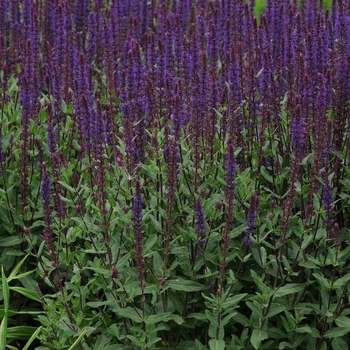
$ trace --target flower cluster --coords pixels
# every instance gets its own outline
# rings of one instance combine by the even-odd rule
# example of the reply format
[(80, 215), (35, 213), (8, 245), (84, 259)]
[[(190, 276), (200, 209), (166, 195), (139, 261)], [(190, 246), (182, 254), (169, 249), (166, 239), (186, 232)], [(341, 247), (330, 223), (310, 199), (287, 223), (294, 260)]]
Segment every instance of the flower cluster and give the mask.
[[(81, 303), (93, 307), (101, 302), (106, 313), (119, 313), (126, 334), (125, 345), (134, 348), (159, 347), (151, 338), (160, 330), (168, 347), (187, 347), (188, 342), (180, 345), (181, 331), (187, 332), (185, 340), (204, 334), (205, 341), (213, 335), (217, 347), (228, 337), (220, 326), (232, 330), (246, 329), (249, 322), (241, 316), (239, 326), (224, 308), (205, 315), (217, 331), (195, 330), (195, 325), (205, 326), (206, 321), (199, 312), (202, 305), (211, 305), (210, 293), (230, 305), (231, 293), (252, 280), (252, 275), (241, 276), (252, 271), (264, 275), (266, 288), (272, 287), (282, 295), (287, 282), (298, 283), (309, 276), (308, 290), (292, 300), (293, 316), (298, 302), (310, 301), (313, 287), (323, 280), (304, 270), (319, 265), (306, 259), (325, 258), (319, 271), (326, 279), (328, 262), (337, 259), (332, 281), (343, 273), (341, 260), (347, 254), (337, 254), (348, 243), (345, 233), (349, 225), (348, 182), (350, 145), (350, 1), (333, 0), (330, 10), (328, 0), (267, 0), (265, 12), (256, 17), (257, 0), (0, 0), (0, 185), (1, 211), (10, 217), (0, 221), (1, 235), (24, 232), (29, 244), (35, 244), (44, 238), (43, 253), (38, 254), (39, 266), (51, 282), (67, 280), (67, 297), (77, 290), (88, 293)], [(241, 344), (242, 348), (265, 348), (255, 340), (273, 336), (288, 337), (266, 326), (279, 324), (280, 312), (269, 319), (273, 297), (268, 303), (253, 300), (254, 308), (241, 308), (258, 314), (252, 317), (260, 327), (251, 331), (251, 344)], [(333, 345), (327, 334), (332, 335), (334, 323), (318, 314), (319, 321), (311, 324), (319, 332), (318, 343), (297, 345), (301, 332), (298, 324), (288, 346), (322, 349)], [(330, 291), (327, 308), (334, 311), (334, 321), (346, 307), (345, 297), (335, 306), (335, 289)], [(182, 329), (174, 336), (156, 323), (166, 320)], [(77, 333), (86, 320), (74, 325), (76, 317), (69, 317), (69, 334)], [(107, 270), (100, 277), (97, 296), (93, 287), (94, 271)], [(82, 347), (90, 347), (89, 338), (97, 338), (98, 330), (81, 338)], [(137, 337), (138, 315), (146, 336)], [(195, 320), (190, 327), (180, 325), (191, 314)], [(167, 314), (166, 318), (153, 317), (160, 309)], [(121, 308), (130, 306), (131, 319)], [(77, 310), (65, 304), (66, 310), (73, 313)], [(249, 291), (244, 302), (256, 295)], [(112, 339), (110, 332), (99, 339)], [(322, 241), (325, 228), (329, 239)], [(169, 316), (174, 310), (181, 318)], [(182, 285), (182, 277), (192, 279)], [(132, 291), (134, 281), (140, 290)], [(197, 286), (205, 280), (205, 289)], [(337, 290), (337, 297), (347, 295)], [(332, 248), (336, 254), (326, 256)], [(255, 309), (263, 304), (262, 313)], [(178, 300), (186, 304), (182, 309)]]
[(259, 197), (255, 194), (253, 193), (251, 196), (250, 202), (250, 206), (248, 211), (247, 220), (247, 228), (244, 232), (244, 243), (248, 245), (252, 244), (253, 242), (252, 236), (256, 228), (257, 213), (260, 202), (260, 201)]
[(199, 252), (202, 256), (204, 254), (204, 250), (206, 243), (206, 238), (205, 240), (206, 235), (205, 228), (206, 230), (205, 224), (205, 220), (203, 208), (202, 204), (199, 198), (198, 200), (197, 198), (195, 208), (196, 218), (195, 222), (196, 226), (197, 238), (198, 238), (197, 243), (200, 248)]

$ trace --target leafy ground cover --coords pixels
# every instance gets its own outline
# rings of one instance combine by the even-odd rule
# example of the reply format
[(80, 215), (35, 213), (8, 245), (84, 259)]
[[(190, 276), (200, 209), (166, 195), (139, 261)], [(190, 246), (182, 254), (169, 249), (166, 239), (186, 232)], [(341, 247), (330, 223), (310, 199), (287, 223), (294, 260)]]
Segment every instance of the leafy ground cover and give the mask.
[(265, 12), (256, 17), (265, 2), (186, 0), (180, 1), (0, 0), (0, 46), (0, 226), (1, 302), (0, 349), (197, 349), (347, 349), (350, 339), (349, 275), (350, 180), (349, 175), (350, 3), (343, 1), (267, 1)]

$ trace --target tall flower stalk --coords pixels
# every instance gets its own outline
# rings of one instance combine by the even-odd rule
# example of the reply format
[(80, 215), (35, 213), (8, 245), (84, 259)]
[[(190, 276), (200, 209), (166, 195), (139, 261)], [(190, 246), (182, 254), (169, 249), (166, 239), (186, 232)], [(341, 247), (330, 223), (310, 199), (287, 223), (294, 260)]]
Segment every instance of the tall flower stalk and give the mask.
[(253, 193), (251, 196), (250, 201), (250, 206), (248, 211), (247, 220), (247, 228), (244, 232), (244, 242), (247, 246), (253, 243), (253, 235), (256, 229), (257, 212), (260, 203), (260, 199), (257, 195)]

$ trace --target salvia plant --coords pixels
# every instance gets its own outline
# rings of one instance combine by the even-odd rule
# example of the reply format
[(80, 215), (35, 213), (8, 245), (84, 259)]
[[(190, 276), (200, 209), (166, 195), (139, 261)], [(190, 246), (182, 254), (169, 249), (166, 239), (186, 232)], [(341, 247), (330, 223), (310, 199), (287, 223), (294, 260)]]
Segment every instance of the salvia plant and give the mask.
[(1, 266), (0, 349), (94, 349), (184, 349), (208, 350), (241, 349), (347, 349), (350, 342), (350, 236), (350, 1), (338, 0), (270, 0), (261, 14), (262, 2), (234, 0), (0, 0), (0, 262)]

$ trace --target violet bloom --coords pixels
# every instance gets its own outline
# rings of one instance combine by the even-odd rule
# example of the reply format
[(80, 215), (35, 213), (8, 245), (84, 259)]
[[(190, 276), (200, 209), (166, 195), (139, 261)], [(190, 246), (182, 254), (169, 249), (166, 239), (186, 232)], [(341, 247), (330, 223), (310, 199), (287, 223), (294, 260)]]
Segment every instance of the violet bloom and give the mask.
[(234, 153), (234, 147), (233, 143), (232, 138), (230, 138), (228, 143), (227, 150), (225, 157), (226, 161), (226, 171), (225, 180), (227, 184), (226, 189), (226, 195), (232, 199), (233, 199), (233, 194), (235, 186), (236, 168), (236, 159)]
[(198, 241), (197, 242), (198, 244), (201, 248), (199, 253), (203, 256), (203, 249), (206, 243), (205, 236), (205, 221), (203, 209), (202, 205), (199, 199), (198, 198), (195, 205), (196, 217), (196, 228)]
[(333, 122), (331, 119), (327, 119), (327, 125), (325, 137), (325, 147), (323, 151), (322, 152), (324, 159), (325, 164), (328, 166), (330, 165), (330, 156), (332, 155), (333, 137)]
[(248, 245), (252, 244), (253, 243), (252, 236), (256, 227), (255, 225), (257, 217), (257, 210), (260, 203), (260, 199), (259, 198), (256, 194), (252, 194), (250, 201), (250, 207), (248, 212), (247, 223), (247, 227), (248, 227), (244, 232), (245, 236), (244, 239), (244, 243)]
[(295, 111), (295, 116), (292, 121), (291, 128), (291, 139), (294, 153), (295, 153), (296, 158), (300, 161), (301, 161), (304, 155), (305, 151), (305, 140), (304, 136), (305, 132), (305, 124), (303, 119), (301, 115), (301, 106), (298, 104)]
[(339, 249), (340, 245), (340, 229), (338, 223), (335, 223), (333, 228), (329, 231), (328, 236), (328, 238), (333, 239), (336, 245), (337, 250)]

